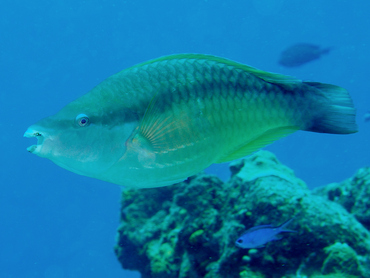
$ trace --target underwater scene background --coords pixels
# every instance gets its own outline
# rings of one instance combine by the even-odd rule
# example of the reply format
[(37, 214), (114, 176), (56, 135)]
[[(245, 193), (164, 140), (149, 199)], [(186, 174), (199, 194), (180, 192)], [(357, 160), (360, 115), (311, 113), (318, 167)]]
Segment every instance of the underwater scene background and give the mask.
[[(68, 103), (84, 94), (107, 77), (134, 64), (165, 55), (179, 53), (205, 53), (232, 59), (264, 70), (294, 76), (302, 80), (323, 82), (342, 86), (350, 92), (357, 110), (358, 133), (345, 136), (297, 132), (265, 148), (271, 152), (311, 189), (350, 178), (362, 167), (370, 166), (370, 123), (363, 120), (370, 107), (368, 77), (370, 58), (369, 51), (370, 5), (368, 1), (339, 1), (326, 0), (311, 2), (297, 0), (203, 1), (188, 0), (130, 1), (16, 1), (3, 0), (0, 11), (0, 65), (1, 77), (0, 110), (2, 134), (0, 138), (2, 146), (0, 181), (1, 188), (0, 201), (0, 277), (140, 277), (138, 272), (121, 269), (125, 257), (117, 258), (115, 254), (116, 237), (121, 215), (121, 188), (115, 185), (74, 174), (54, 165), (51, 161), (31, 155), (25, 151), (31, 142), (21, 137), (27, 127), (42, 118), (53, 114)], [(320, 58), (297, 67), (285, 67), (279, 63), (280, 55), (286, 48), (297, 43), (308, 43), (332, 49)], [(287, 220), (285, 214), (274, 214), (269, 218), (262, 214), (254, 216), (252, 223), (278, 225)], [(212, 165), (206, 172), (217, 175), (225, 182), (230, 176), (229, 164)], [(225, 231), (225, 237), (251, 227), (249, 222), (237, 223), (237, 216)], [(241, 249), (233, 253), (230, 268), (249, 263)], [(361, 255), (368, 254), (368, 249), (358, 250), (354, 247), (362, 244), (356, 241), (352, 247)], [(326, 196), (339, 191), (335, 188), (317, 193)], [(293, 241), (293, 252), (297, 252), (300, 241)], [(295, 218), (291, 228), (296, 229), (300, 219)], [(290, 202), (283, 202), (273, 208), (285, 207)], [(310, 216), (313, 212), (306, 209), (302, 216)], [(287, 242), (282, 240), (277, 247), (286, 247)], [(369, 199), (360, 199), (366, 208)], [(289, 258), (289, 249), (285, 249), (285, 258)], [(297, 268), (298, 262), (286, 263)], [(220, 215), (225, 216), (225, 210), (219, 211)], [(197, 237), (191, 239), (199, 245)], [(216, 198), (213, 202), (225, 202)], [(362, 225), (368, 229), (365, 219)], [(218, 233), (217, 240), (224, 239)], [(286, 273), (278, 268), (277, 273)], [(231, 242), (230, 249), (235, 248)]]

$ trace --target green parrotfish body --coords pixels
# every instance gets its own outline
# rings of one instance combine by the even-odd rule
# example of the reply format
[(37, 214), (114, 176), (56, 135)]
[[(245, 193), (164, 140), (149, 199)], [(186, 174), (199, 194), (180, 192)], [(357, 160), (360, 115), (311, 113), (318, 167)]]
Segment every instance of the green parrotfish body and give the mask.
[(29, 127), (24, 136), (38, 138), (37, 145), (29, 146), (28, 151), (51, 160), (58, 165), (75, 173), (129, 187), (144, 188), (165, 186), (181, 181), (215, 163), (226, 162), (243, 157), (274, 141), (295, 131), (302, 130), (325, 133), (344, 134), (356, 132), (355, 113), (351, 99), (346, 90), (337, 86), (314, 82), (303, 82), (294, 78), (266, 72), (229, 60), (213, 56), (197, 54), (178, 54), (151, 60), (124, 70), (108, 78), (83, 96), (67, 105), (56, 114), (44, 119)]

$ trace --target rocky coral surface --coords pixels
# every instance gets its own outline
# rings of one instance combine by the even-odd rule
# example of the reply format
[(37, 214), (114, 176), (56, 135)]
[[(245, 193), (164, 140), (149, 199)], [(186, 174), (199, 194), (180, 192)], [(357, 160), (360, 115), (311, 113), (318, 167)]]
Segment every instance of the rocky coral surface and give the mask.
[[(162, 278), (183, 277), (231, 277), (265, 278), (292, 277), (370, 277), (370, 233), (364, 226), (368, 222), (360, 220), (366, 217), (365, 205), (358, 198), (370, 198), (370, 193), (364, 189), (360, 195), (347, 200), (341, 192), (350, 192), (348, 188), (342, 191), (335, 189), (321, 189), (312, 194), (303, 181), (295, 177), (293, 171), (280, 163), (271, 152), (261, 151), (251, 156), (230, 165), (232, 176), (226, 184), (214, 176), (200, 174), (173, 186), (152, 189), (126, 190), (122, 192), (121, 224), (118, 230), (117, 242), (115, 252), (123, 268), (140, 271), (143, 278), (158, 277)], [(281, 240), (268, 243), (265, 248), (253, 249), (240, 249), (235, 246), (235, 240), (246, 230), (257, 225), (270, 224), (276, 226), (291, 218), (295, 218), (288, 227), (297, 233), (285, 234)], [(352, 178), (349, 183), (363, 182), (364, 178)], [(359, 177), (368, 177), (360, 171)]]
[(341, 183), (333, 183), (328, 185), (324, 187), (320, 187), (313, 190), (314, 194), (323, 196), (327, 198), (332, 201), (336, 202), (341, 205), (349, 212), (355, 216), (357, 220), (363, 224), (369, 231), (370, 227), (370, 167), (365, 167), (360, 169), (359, 169), (355, 175), (349, 179)]

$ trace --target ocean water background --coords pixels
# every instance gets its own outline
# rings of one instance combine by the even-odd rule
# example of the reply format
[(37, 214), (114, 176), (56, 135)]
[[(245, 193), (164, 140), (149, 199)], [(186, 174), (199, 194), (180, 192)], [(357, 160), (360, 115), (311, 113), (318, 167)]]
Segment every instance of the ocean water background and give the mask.
[[(2, 153), (0, 179), (0, 277), (56, 278), (69, 277), (141, 277), (138, 273), (122, 270), (113, 252), (116, 230), (119, 223), (120, 188), (115, 185), (77, 175), (58, 167), (49, 161), (27, 153), (26, 149), (35, 140), (21, 138), (27, 127), (42, 118), (53, 114), (65, 105), (85, 93), (107, 77), (129, 66), (159, 56), (176, 53), (204, 53), (222, 56), (269, 71), (292, 75), (305, 80), (325, 82), (342, 86), (350, 91), (357, 109), (359, 130), (357, 134), (345, 136), (298, 132), (267, 147), (312, 188), (348, 178), (360, 167), (370, 166), (370, 123), (365, 123), (362, 117), (370, 107), (369, 83), (370, 1), (321, 0), (308, 2), (301, 0), (237, 0), (230, 1), (210, 0), (159, 0), (155, 1), (143, 0), (122, 1), (104, 0), (23, 1), (17, 0), (2, 0), (0, 12), (0, 119)], [(333, 51), (321, 59), (298, 68), (286, 69), (277, 64), (280, 51), (296, 42), (306, 42), (335, 47)], [(227, 165), (215, 165), (207, 171), (228, 178)]]

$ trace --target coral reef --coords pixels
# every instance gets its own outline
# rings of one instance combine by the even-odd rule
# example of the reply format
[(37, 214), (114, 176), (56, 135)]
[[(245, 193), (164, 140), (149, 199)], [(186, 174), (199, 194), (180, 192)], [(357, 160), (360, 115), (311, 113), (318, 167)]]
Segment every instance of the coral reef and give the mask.
[(355, 216), (357, 220), (363, 224), (367, 229), (370, 229), (370, 167), (366, 167), (358, 170), (356, 174), (351, 178), (341, 183), (333, 183), (326, 186), (314, 189), (312, 193), (326, 197), (330, 200), (338, 203), (343, 206), (346, 210)]
[[(313, 194), (300, 179), (295, 177), (293, 171), (280, 163), (271, 152), (261, 151), (249, 157), (231, 164), (232, 177), (225, 183), (213, 176), (198, 174), (181, 183), (163, 188), (132, 190), (126, 190), (122, 192), (121, 224), (118, 230), (117, 242), (115, 252), (123, 268), (140, 271), (143, 278), (202, 277), (246, 277), (251, 278), (312, 277), (369, 277), (370, 269), (370, 233), (356, 218), (360, 219), (352, 214), (356, 204), (347, 207), (341, 202), (333, 202), (333, 198), (326, 199), (329, 189), (319, 189)], [(279, 241), (270, 242), (263, 249), (240, 249), (235, 246), (235, 240), (247, 229), (257, 225), (269, 224), (278, 225), (294, 217), (288, 228), (298, 232), (286, 235)], [(344, 194), (334, 193), (339, 197)], [(367, 213), (359, 208), (354, 211), (361, 211)]]

